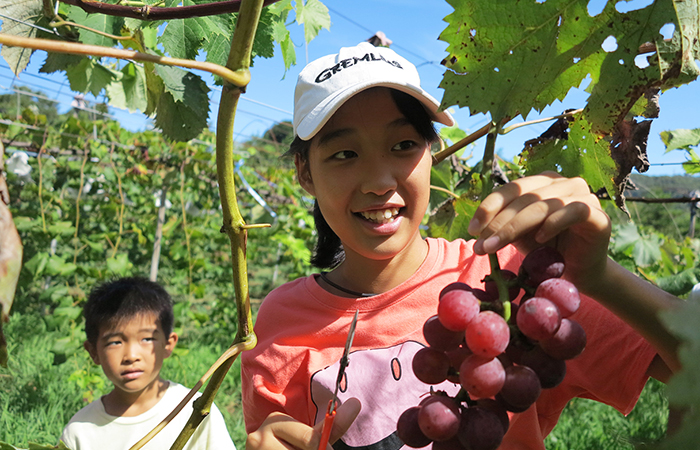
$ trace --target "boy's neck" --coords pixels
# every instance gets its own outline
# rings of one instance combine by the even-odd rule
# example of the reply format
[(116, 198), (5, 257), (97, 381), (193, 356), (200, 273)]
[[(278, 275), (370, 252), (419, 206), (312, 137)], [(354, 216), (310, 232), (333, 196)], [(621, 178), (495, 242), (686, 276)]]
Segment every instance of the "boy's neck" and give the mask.
[(124, 417), (132, 417), (137, 416), (146, 412), (152, 408), (161, 400), (170, 383), (159, 377), (152, 383), (144, 389), (137, 392), (127, 392), (116, 388), (106, 395), (101, 398), (106, 413), (113, 416)]

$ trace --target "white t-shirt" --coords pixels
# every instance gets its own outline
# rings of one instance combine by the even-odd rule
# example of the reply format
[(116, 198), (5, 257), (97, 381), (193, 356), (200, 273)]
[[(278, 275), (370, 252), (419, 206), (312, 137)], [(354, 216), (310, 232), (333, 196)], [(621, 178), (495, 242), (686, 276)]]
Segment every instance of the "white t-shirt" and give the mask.
[[(169, 382), (169, 387), (159, 402), (149, 410), (137, 416), (129, 417), (112, 416), (106, 413), (101, 399), (95, 400), (74, 415), (64, 429), (61, 439), (70, 450), (127, 450), (142, 438), (166, 417), (188, 393), (189, 389), (177, 383)], [(227, 430), (223, 417), (216, 405), (212, 404), (210, 413), (197, 428), (185, 446), (184, 450), (203, 450), (207, 449), (232, 450), (236, 449)], [(166, 450), (170, 448), (188, 420), (193, 410), (192, 401), (202, 394), (197, 394), (164, 429), (143, 447), (146, 450)]]

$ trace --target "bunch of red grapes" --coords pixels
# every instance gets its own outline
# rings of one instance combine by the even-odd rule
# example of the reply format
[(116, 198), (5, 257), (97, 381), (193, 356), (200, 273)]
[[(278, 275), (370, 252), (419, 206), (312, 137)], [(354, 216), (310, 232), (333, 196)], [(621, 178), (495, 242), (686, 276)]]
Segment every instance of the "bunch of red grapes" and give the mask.
[[(486, 278), (484, 289), (476, 289), (459, 282), (448, 285), (441, 292), (437, 314), (426, 321), (423, 330), (428, 346), (417, 352), (413, 360), (413, 369), (417, 378), (427, 384), (438, 384), (448, 380), (462, 386), (460, 391), (454, 398), (442, 391), (432, 392), (417, 405), (408, 409), (400, 416), (397, 425), (398, 436), (407, 446), (418, 448), (426, 446), (432, 442), (434, 450), (496, 450), (509, 426), (508, 412), (518, 413), (527, 410), (539, 397), (541, 390), (555, 387), (563, 380), (566, 372), (566, 361), (580, 355), (586, 344), (586, 334), (580, 325), (569, 318), (579, 307), (580, 297), (577, 288), (571, 283), (561, 278), (565, 267), (563, 258), (557, 250), (550, 247), (542, 247), (529, 253), (523, 260), (518, 274), (504, 270), (499, 271), (504, 286), (508, 286), (508, 300), (500, 298), (493, 274)], [(520, 297), (521, 290), (526, 291), (519, 303), (513, 301)]]

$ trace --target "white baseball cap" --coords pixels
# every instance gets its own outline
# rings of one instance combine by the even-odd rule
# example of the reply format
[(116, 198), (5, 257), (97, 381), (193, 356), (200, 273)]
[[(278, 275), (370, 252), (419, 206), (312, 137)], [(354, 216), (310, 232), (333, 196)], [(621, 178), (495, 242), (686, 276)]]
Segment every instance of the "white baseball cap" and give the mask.
[(434, 120), (448, 126), (454, 126), (454, 120), (448, 112), (439, 110), (440, 103), (420, 87), (420, 78), (415, 66), (392, 50), (385, 47), (376, 47), (366, 41), (356, 46), (341, 48), (338, 54), (327, 55), (309, 63), (299, 75), (295, 91), (294, 114), (293, 124), (295, 133), (301, 140), (309, 140), (319, 131), (336, 111), (352, 96), (368, 88), (381, 86), (393, 88), (404, 92), (414, 97), (421, 102)]

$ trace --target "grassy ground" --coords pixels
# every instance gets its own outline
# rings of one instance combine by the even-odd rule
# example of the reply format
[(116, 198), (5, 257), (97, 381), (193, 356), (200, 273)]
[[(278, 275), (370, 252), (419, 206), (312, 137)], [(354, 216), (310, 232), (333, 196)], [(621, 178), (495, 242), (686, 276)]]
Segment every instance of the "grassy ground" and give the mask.
[[(11, 356), (9, 369), (0, 369), (0, 441), (25, 448), (28, 443), (55, 444), (64, 425), (74, 413), (89, 401), (107, 392), (109, 386), (100, 369), (91, 362), (84, 350), (78, 349), (61, 364), (55, 365), (51, 350), (58, 335), (54, 332), (48, 331), (40, 318), (13, 314), (6, 328)], [(636, 408), (629, 416), (625, 417), (610, 407), (588, 400), (576, 399), (567, 406), (557, 426), (545, 442), (548, 450), (623, 450), (641, 448), (663, 437), (667, 419), (667, 404), (663, 391), (664, 385), (653, 380), (648, 383)], [(162, 376), (187, 386), (192, 386), (222, 351), (219, 345), (206, 345), (190, 342), (185, 338), (178, 343), (179, 351), (166, 361)], [(237, 360), (217, 395), (216, 403), (223, 413), (229, 431), (239, 449), (244, 449), (245, 437), (240, 400), (240, 367)]]

